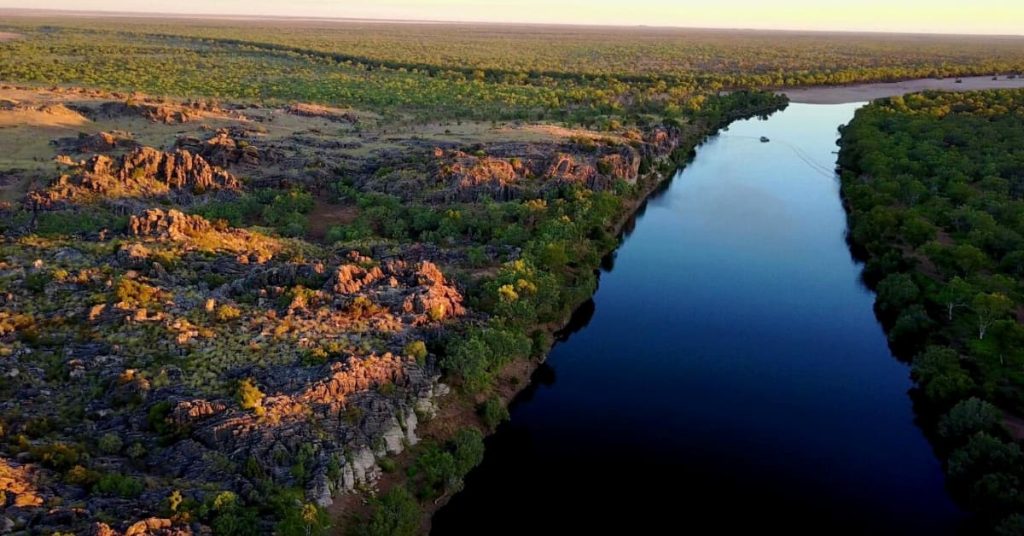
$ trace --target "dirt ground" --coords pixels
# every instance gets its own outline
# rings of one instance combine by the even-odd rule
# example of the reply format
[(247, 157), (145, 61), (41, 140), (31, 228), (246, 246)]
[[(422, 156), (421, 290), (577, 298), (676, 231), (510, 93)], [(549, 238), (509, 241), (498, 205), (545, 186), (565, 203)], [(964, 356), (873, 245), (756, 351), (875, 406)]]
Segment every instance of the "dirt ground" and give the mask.
[(983, 77), (966, 77), (961, 79), (961, 83), (957, 83), (955, 78), (937, 79), (922, 79), (891, 83), (879, 83), (787, 89), (780, 92), (787, 95), (792, 102), (812, 104), (832, 104), (864, 102), (887, 97), (928, 90), (965, 91), (992, 89), (1009, 89), (1024, 88), (1024, 78), (1011, 79), (1001, 75), (995, 80), (990, 76)]

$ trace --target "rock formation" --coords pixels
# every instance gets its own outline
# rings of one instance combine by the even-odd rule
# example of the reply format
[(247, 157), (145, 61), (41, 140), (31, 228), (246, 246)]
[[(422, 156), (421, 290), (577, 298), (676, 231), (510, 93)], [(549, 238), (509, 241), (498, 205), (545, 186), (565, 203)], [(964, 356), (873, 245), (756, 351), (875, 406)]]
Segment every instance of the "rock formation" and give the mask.
[[(217, 226), (199, 215), (188, 215), (176, 210), (149, 209), (141, 214), (129, 216), (129, 234), (151, 241), (170, 241), (181, 245), (185, 248), (212, 252), (223, 251), (238, 255), (239, 262), (248, 263), (264, 263), (280, 250), (279, 244), (273, 239), (244, 230)], [(128, 254), (131, 259), (146, 257), (136, 249), (130, 249)]]
[(320, 105), (301, 103), (297, 103), (286, 108), (286, 112), (296, 115), (310, 117), (316, 117), (338, 122), (351, 123), (358, 123), (358, 117), (353, 113), (349, 111), (335, 109)]
[(209, 164), (205, 159), (184, 150), (177, 150), (173, 153), (163, 152), (150, 147), (140, 147), (118, 158), (102, 155), (94, 156), (79, 166), (70, 174), (62, 176), (46, 189), (31, 193), (28, 200), (43, 209), (64, 202), (88, 201), (100, 198), (139, 197), (152, 197), (175, 193), (198, 194), (220, 190), (239, 190), (241, 185), (236, 177), (222, 168)]
[(130, 149), (138, 147), (139, 143), (135, 141), (130, 133), (121, 131), (101, 132), (90, 135), (82, 133), (75, 137), (60, 138), (51, 142), (62, 151), (76, 153), (100, 153), (112, 151), (118, 149)]
[(176, 141), (176, 145), (181, 148), (203, 157), (209, 162), (217, 166), (226, 167), (230, 165), (243, 165), (256, 168), (261, 165), (261, 151), (254, 145), (247, 141), (237, 139), (241, 133), (223, 128), (218, 130), (204, 141), (194, 137), (181, 137)]

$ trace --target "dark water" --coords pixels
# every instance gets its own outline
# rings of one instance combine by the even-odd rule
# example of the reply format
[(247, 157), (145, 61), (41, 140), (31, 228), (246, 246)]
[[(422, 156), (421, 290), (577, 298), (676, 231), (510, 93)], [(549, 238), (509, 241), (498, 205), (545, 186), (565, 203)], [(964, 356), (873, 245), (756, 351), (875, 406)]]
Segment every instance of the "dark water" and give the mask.
[(834, 175), (836, 128), (850, 119), (858, 105), (793, 105), (768, 119), (738, 122), (699, 149), (696, 159), (649, 203), (603, 276), (593, 303), (578, 312), (579, 330), (557, 345), (531, 387), (514, 405), (511, 420), (489, 441), (485, 462), (468, 476), (465, 489), (435, 516), (433, 534), (706, 532), (782, 530), (789, 533), (942, 534), (952, 532), (963, 517), (946, 494), (940, 465), (913, 419), (907, 367), (892, 357), (872, 309), (873, 295), (858, 281), (861, 268), (852, 258), (844, 240), (846, 221)]

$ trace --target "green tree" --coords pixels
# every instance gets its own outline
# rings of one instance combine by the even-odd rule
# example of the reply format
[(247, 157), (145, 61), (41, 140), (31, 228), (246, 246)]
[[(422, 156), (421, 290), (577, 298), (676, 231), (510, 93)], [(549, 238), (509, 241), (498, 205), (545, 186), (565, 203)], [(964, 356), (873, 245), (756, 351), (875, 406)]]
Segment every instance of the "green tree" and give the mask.
[(954, 317), (954, 312), (956, 308), (961, 308), (969, 306), (975, 293), (974, 288), (960, 277), (956, 276), (945, 284), (939, 294), (938, 299), (947, 310), (947, 320), (952, 321)]
[(972, 398), (962, 401), (955, 405), (939, 422), (938, 430), (940, 435), (945, 439), (958, 441), (981, 432), (993, 434), (1002, 432), (1003, 413), (993, 405), (977, 398)]
[(903, 273), (896, 273), (888, 276), (879, 282), (877, 289), (877, 302), (880, 310), (890, 313), (895, 313), (916, 302), (920, 294), (920, 290), (910, 275)]
[(1014, 303), (1002, 293), (979, 293), (974, 298), (972, 302), (972, 308), (977, 318), (978, 334), (978, 339), (982, 340), (993, 323), (1009, 315)]

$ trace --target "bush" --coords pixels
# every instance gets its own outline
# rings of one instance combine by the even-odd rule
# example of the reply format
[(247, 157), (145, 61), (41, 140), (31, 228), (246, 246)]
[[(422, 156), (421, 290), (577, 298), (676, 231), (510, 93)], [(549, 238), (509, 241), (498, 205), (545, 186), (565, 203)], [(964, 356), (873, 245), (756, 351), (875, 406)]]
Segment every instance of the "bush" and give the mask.
[(350, 533), (354, 536), (414, 536), (419, 533), (421, 514), (419, 506), (411, 494), (403, 487), (399, 486), (394, 488), (385, 494), (376, 498), (371, 501), (372, 512), (368, 518), (353, 527)]
[(127, 278), (120, 278), (115, 289), (115, 295), (119, 302), (123, 302), (129, 306), (140, 307), (149, 307), (155, 305), (160, 301), (166, 298), (164, 293), (158, 288)]
[(475, 336), (458, 341), (450, 347), (441, 361), (442, 368), (449, 374), (453, 374), (462, 379), (464, 388), (470, 392), (479, 392), (490, 386), (491, 378), (489, 370), (489, 362), (490, 352), (485, 343)]
[(141, 481), (133, 477), (122, 475), (115, 473), (109, 473), (102, 476), (96, 483), (93, 489), (94, 492), (105, 495), (112, 495), (127, 498), (131, 498), (136, 497), (142, 493), (144, 487)]
[(407, 355), (414, 358), (421, 363), (426, 359), (428, 352), (425, 343), (422, 341), (417, 340), (409, 343), (404, 347), (403, 352)]
[(330, 526), (327, 514), (319, 507), (310, 503), (305, 503), (300, 506), (289, 508), (282, 519), (276, 526), (276, 534), (280, 536), (315, 536), (326, 535)]
[(77, 465), (68, 470), (65, 476), (65, 481), (70, 484), (80, 486), (85, 488), (89, 488), (95, 484), (100, 479), (101, 475), (96, 471), (90, 470), (80, 465)]
[(262, 405), (262, 401), (264, 394), (256, 385), (251, 378), (246, 378), (239, 382), (237, 396), (240, 406), (244, 409), (253, 409), (257, 415), (262, 415), (265, 411)]
[(215, 309), (214, 314), (215, 319), (219, 322), (228, 322), (238, 318), (242, 315), (240, 309), (228, 304), (221, 304)]
[(115, 433), (109, 433), (102, 435), (98, 442), (98, 447), (100, 451), (106, 454), (115, 454), (119, 453), (123, 445), (121, 438)]
[(127, 216), (121, 216), (99, 211), (42, 211), (37, 215), (35, 232), (42, 236), (72, 235), (79, 235), (97, 232), (105, 228), (113, 230), (119, 230), (126, 227), (128, 220)]
[(409, 470), (409, 475), (416, 486), (417, 495), (423, 498), (439, 495), (440, 493), (456, 491), (461, 488), (463, 477), (474, 467), (482, 461), (484, 453), (483, 435), (475, 428), (465, 428), (457, 432), (451, 441), (442, 446), (434, 443), (426, 443)]
[(39, 294), (43, 292), (46, 286), (53, 278), (51, 274), (47, 272), (39, 270), (28, 274), (25, 279), (24, 286), (30, 291), (36, 294)]
[(82, 456), (81, 450), (76, 446), (63, 443), (54, 443), (54, 444), (35, 447), (32, 450), (32, 455), (44, 465), (55, 470), (63, 472), (68, 470), (77, 465)]
[(486, 426), (490, 429), (494, 429), (503, 422), (508, 421), (510, 416), (508, 410), (499, 398), (493, 397), (482, 404), (478, 410), (478, 412)]

